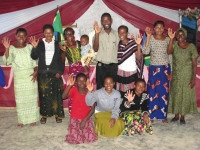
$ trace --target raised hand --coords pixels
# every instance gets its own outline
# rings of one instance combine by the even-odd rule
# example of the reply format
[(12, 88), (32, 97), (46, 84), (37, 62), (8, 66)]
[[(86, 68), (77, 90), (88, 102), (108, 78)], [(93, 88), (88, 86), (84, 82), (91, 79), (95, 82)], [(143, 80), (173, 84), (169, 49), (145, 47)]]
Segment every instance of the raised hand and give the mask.
[(133, 92), (129, 90), (128, 90), (126, 95), (127, 95), (128, 102), (130, 103), (134, 100), (135, 96), (135, 93), (133, 96)]
[(95, 33), (100, 33), (102, 28), (101, 26), (100, 28), (97, 21), (95, 21), (93, 26), (95, 31)]
[(75, 79), (71, 73), (68, 77), (68, 80), (69, 86), (73, 86), (74, 85), (76, 80)]
[(86, 85), (87, 88), (89, 92), (92, 92), (94, 88), (93, 83), (90, 82), (88, 78)]
[(29, 40), (29, 41), (34, 48), (36, 48), (39, 42), (39, 38), (37, 41), (35, 37), (36, 36), (31, 36)]
[(59, 45), (60, 49), (65, 52), (66, 52), (66, 43), (65, 41), (63, 46), (60, 42)]
[(2, 43), (6, 49), (9, 49), (10, 45), (10, 40), (6, 37), (4, 37), (2, 41)]
[(152, 32), (150, 28), (148, 27), (146, 27), (145, 32), (147, 35), (147, 36), (151, 36), (152, 34)]
[(138, 34), (135, 39), (135, 42), (139, 45), (141, 43), (143, 36), (140, 34)]
[(170, 39), (173, 39), (175, 37), (175, 33), (174, 31), (173, 33), (171, 28), (168, 28), (168, 37), (169, 35)]

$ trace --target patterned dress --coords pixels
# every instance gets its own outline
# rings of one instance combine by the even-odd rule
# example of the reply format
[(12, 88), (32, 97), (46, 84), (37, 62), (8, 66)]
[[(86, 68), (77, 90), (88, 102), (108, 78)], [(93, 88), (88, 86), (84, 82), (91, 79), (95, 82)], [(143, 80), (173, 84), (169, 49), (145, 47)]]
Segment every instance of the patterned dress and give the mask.
[(197, 51), (194, 45), (190, 43), (189, 47), (184, 49), (179, 47), (177, 43), (174, 43), (173, 47), (174, 51), (172, 55), (173, 59), (173, 72), (172, 79), (170, 87), (170, 96), (169, 107), (169, 111), (175, 114), (180, 113), (178, 114), (185, 115), (189, 113), (196, 113), (197, 111), (196, 101), (195, 86), (191, 89), (189, 86), (190, 81), (191, 81), (193, 76), (192, 59), (196, 58), (198, 55)]
[(15, 48), (15, 47), (11, 45), (9, 49), (9, 56), (6, 60), (5, 54), (3, 57), (3, 60), (6, 65), (12, 64), (12, 65), (14, 72), (14, 88), (16, 104), (17, 113), (18, 119), (18, 123), (21, 124), (29, 124), (35, 122), (37, 122), (39, 119), (38, 97), (37, 86), (37, 82), (31, 82), (32, 76), (29, 76), (34, 72), (34, 68), (36, 65), (36, 61), (31, 59), (30, 55), (32, 49), (32, 45), (28, 44), (23, 48)]
[(167, 37), (163, 40), (157, 40), (152, 36), (151, 36), (149, 45), (148, 46), (143, 48), (143, 53), (145, 54), (149, 54), (150, 52), (150, 60), (149, 77), (147, 87), (147, 91), (149, 94), (149, 108), (150, 118), (153, 120), (157, 119), (164, 120), (167, 118), (168, 107), (169, 95), (169, 80), (171, 72), (170, 60), (170, 56), (167, 53), (167, 49), (169, 42), (169, 38)]

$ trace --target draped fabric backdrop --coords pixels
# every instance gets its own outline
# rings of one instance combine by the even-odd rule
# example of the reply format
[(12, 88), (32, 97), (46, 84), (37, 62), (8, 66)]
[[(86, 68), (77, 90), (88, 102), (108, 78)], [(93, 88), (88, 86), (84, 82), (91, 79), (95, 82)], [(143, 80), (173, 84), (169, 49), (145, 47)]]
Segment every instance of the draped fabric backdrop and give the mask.
[[(138, 34), (139, 29), (142, 34), (146, 26), (153, 27), (153, 23), (157, 20), (163, 20), (166, 25), (166, 31), (169, 27), (175, 30), (179, 27), (178, 9), (185, 9), (189, 7), (192, 8), (196, 7), (200, 8), (200, 0), (165, 0), (161, 1), (153, 0), (90, 0), (40, 0), (29, 1), (23, 0), (18, 1), (14, 0), (5, 1), (1, 0), (0, 11), (0, 28), (1, 26), (0, 35), (0, 41), (4, 37), (9, 37), (12, 45), (16, 42), (15, 37), (15, 33), (17, 28), (22, 27), (26, 29), (28, 33), (28, 37), (33, 36), (40, 39), (43, 37), (42, 29), (43, 25), (48, 23), (52, 25), (56, 10), (57, 6), (59, 6), (60, 13), (63, 25), (70, 25), (76, 22), (81, 34), (89, 34), (93, 29), (93, 23), (96, 19), (100, 23), (100, 17), (102, 13), (107, 12), (111, 13), (113, 17), (113, 28), (116, 30), (119, 25), (124, 24), (128, 26), (130, 30), (134, 35)], [(0, 56), (2, 56), (5, 50), (2, 44), (0, 42)], [(198, 33), (198, 48), (200, 52), (200, 33)]]

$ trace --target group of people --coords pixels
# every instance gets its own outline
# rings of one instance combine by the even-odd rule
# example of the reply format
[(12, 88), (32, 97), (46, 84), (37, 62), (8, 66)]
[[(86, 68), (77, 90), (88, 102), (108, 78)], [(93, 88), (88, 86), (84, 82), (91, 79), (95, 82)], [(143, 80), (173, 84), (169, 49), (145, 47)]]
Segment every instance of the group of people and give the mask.
[[(168, 38), (163, 34), (165, 27), (163, 20), (154, 22), (154, 35), (148, 26), (145, 30), (147, 38), (143, 47), (141, 46), (142, 36), (138, 35), (133, 39), (128, 39), (128, 27), (123, 25), (118, 28), (118, 32), (112, 29), (112, 17), (108, 12), (101, 15), (101, 28), (95, 20), (94, 25), (95, 33), (92, 46), (89, 45), (89, 38), (86, 34), (81, 36), (80, 41), (76, 41), (74, 37), (74, 30), (69, 27), (64, 30), (64, 36), (66, 41), (62, 44), (53, 40), (54, 27), (49, 24), (43, 25), (43, 30), (44, 38), (40, 41), (34, 37), (30, 37), (30, 44), (26, 44), (27, 34), (25, 29), (21, 28), (17, 29), (16, 34), (17, 43), (11, 46), (8, 38), (4, 38), (2, 42), (5, 47), (5, 53), (2, 60), (8, 65), (11, 64), (14, 70), (14, 85), (18, 122), (18, 127), (23, 127), (26, 123), (34, 127), (39, 119), (39, 111), (37, 99), (37, 92), (39, 92), (41, 124), (45, 124), (48, 117), (55, 116), (56, 123), (61, 123), (64, 116), (63, 103), (63, 99), (68, 98), (68, 104), (70, 111), (70, 120), (68, 126), (68, 131), (65, 141), (74, 144), (97, 141), (98, 136), (113, 137), (121, 135), (128, 135), (141, 134), (146, 131), (149, 135), (153, 134), (152, 123), (155, 120), (162, 120), (163, 123), (167, 123), (167, 113), (172, 112), (176, 116), (170, 121), (175, 122), (180, 119), (180, 124), (185, 124), (185, 114), (197, 112), (195, 92), (195, 83), (198, 53), (194, 45), (190, 43), (186, 42), (187, 32), (184, 28), (179, 28), (176, 32), (172, 32), (172, 29), (168, 29)], [(84, 65), (80, 58), (91, 52), (91, 48), (97, 53), (96, 60), (96, 91), (94, 91), (94, 85), (88, 80), (90, 65)], [(143, 54), (150, 54), (149, 78), (147, 85), (143, 77)], [(69, 63), (68, 85), (64, 91), (63, 87), (62, 74), (64, 73), (66, 57)], [(94, 120), (90, 119), (94, 113)], [(172, 63), (169, 62), (172, 55)], [(36, 63), (38, 59), (38, 68)], [(176, 43), (173, 38), (177, 39)]]

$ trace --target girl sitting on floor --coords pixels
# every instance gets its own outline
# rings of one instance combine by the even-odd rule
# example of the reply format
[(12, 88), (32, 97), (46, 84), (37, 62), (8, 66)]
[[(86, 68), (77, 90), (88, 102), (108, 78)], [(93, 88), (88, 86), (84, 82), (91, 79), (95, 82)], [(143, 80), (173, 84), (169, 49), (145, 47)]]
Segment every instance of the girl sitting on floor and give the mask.
[(106, 77), (104, 80), (104, 87), (94, 92), (92, 92), (93, 88), (93, 84), (88, 85), (88, 91), (89, 91), (86, 97), (86, 104), (89, 106), (93, 106), (95, 102), (97, 105), (95, 109), (94, 121), (95, 123), (95, 132), (99, 134), (97, 135), (101, 135), (107, 137), (115, 137), (121, 134), (122, 131), (124, 127), (124, 123), (121, 118), (119, 118), (118, 119), (120, 110), (119, 108), (121, 100), (121, 97), (119, 91), (118, 91), (113, 88), (115, 84), (115, 83), (112, 77)]
[[(94, 132), (94, 128), (93, 123), (90, 117), (91, 117), (94, 112), (95, 106), (96, 105), (92, 105), (92, 107), (87, 106), (85, 102), (85, 97), (88, 92), (87, 88), (86, 87), (87, 77), (84, 73), (80, 73), (76, 75), (76, 80), (71, 73), (71, 76), (70, 74), (68, 80), (69, 84), (62, 95), (62, 99), (66, 99), (69, 95), (72, 99), (73, 108), (72, 106), (70, 121), (68, 127), (68, 135), (67, 133), (65, 142), (67, 142), (73, 144), (79, 144), (89, 142), (93, 142), (97, 140), (97, 136)], [(73, 86), (76, 81), (77, 86)]]
[(148, 111), (148, 95), (145, 91), (146, 85), (145, 80), (143, 79), (138, 78), (135, 83), (135, 88), (130, 90), (128, 90), (123, 99), (123, 101), (120, 106), (120, 110), (121, 110), (120, 116), (122, 117), (125, 122), (125, 127), (122, 133), (120, 134), (124, 135), (128, 135), (141, 134), (145, 131), (150, 134), (152, 134), (153, 133)]

